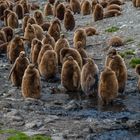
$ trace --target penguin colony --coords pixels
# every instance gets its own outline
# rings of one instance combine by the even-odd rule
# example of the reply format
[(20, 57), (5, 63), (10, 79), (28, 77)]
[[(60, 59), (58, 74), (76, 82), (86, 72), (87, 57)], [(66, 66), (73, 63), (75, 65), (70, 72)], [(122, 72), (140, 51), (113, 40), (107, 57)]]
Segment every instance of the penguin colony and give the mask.
[[(91, 14), (95, 25), (97, 21), (107, 18), (123, 14), (122, 4), (125, 4), (120, 0), (109, 0), (105, 1), (91, 0), (72, 0), (61, 2), (58, 0), (49, 0), (44, 6), (43, 12), (39, 10), (39, 6), (34, 4), (31, 5), (28, 0), (20, 0), (13, 2), (6, 0), (0, 0), (0, 20), (3, 20), (4, 25), (0, 30), (0, 53), (7, 53), (7, 57), (12, 66), (9, 74), (9, 78), (14, 86), (21, 87), (23, 97), (40, 98), (41, 94), (41, 77), (45, 77), (45, 80), (56, 78), (59, 73), (61, 79), (61, 83), (65, 90), (70, 92), (81, 91), (87, 96), (94, 95), (99, 97), (104, 105), (111, 103), (118, 95), (124, 93), (127, 80), (127, 69), (124, 61), (115, 48), (124, 45), (123, 40), (119, 36), (115, 36), (109, 39), (108, 46), (114, 47), (108, 50), (103, 71), (100, 73), (95, 61), (89, 57), (86, 51), (87, 39), (88, 36), (99, 35), (99, 32), (93, 27), (76, 28), (77, 24), (75, 21), (75, 14), (81, 14), (81, 16), (85, 16)], [(71, 46), (66, 35), (62, 34), (62, 24), (64, 24), (65, 31), (75, 31), (73, 35), (73, 43)], [(15, 29), (20, 27), (19, 20), (22, 20), (22, 28), (23, 36), (15, 35)], [(140, 0), (133, 0), (132, 2), (134, 7), (140, 7)], [(136, 68), (136, 72), (140, 78), (140, 64)], [(51, 15), (55, 17), (50, 21), (46, 21), (46, 17)], [(140, 92), (140, 79), (139, 77), (138, 88)], [(62, 70), (59, 72), (58, 67)]]

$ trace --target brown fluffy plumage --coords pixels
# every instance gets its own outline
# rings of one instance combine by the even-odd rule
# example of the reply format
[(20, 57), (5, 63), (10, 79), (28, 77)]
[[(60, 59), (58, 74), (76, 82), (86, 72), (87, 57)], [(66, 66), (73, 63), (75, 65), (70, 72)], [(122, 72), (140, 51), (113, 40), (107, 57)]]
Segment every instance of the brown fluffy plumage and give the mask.
[(80, 68), (82, 68), (83, 64), (82, 63), (82, 59), (80, 54), (76, 49), (70, 48), (63, 48), (60, 53), (60, 60), (62, 64), (64, 63), (68, 56), (72, 56), (74, 60), (76, 60)]
[(73, 15), (71, 11), (67, 9), (64, 15), (64, 26), (67, 31), (69, 31), (70, 29), (70, 31), (74, 29), (75, 25), (75, 20)]
[(109, 10), (104, 13), (104, 18), (110, 18), (108, 17), (118, 16), (122, 14), (121, 12), (115, 9), (111, 10)]
[(124, 92), (127, 79), (127, 69), (124, 61), (121, 57), (120, 55), (114, 55), (113, 57), (112, 55), (112, 60), (110, 61), (109, 66), (115, 73), (118, 81), (118, 89), (119, 87), (118, 91), (121, 93), (123, 93)]
[(15, 11), (18, 17), (18, 19), (22, 19), (24, 16), (24, 10), (22, 5), (21, 4), (17, 4), (15, 8)]
[(138, 90), (140, 93), (140, 64), (138, 64), (135, 69), (136, 73), (138, 74), (139, 78), (137, 85), (138, 86)]
[(8, 46), (7, 51), (7, 56), (9, 60), (12, 64), (14, 63), (16, 59), (19, 55), (21, 51), (24, 51), (24, 45), (23, 40), (19, 37), (21, 36), (16, 35), (11, 41)]
[(103, 8), (100, 4), (96, 4), (95, 7), (94, 11), (93, 12), (94, 21), (102, 20), (103, 18), (103, 11), (104, 13)]
[(22, 94), (24, 98), (29, 98), (27, 97), (32, 98), (38, 99), (39, 97), (40, 99), (41, 93), (41, 85), (39, 72), (35, 67), (35, 65), (31, 64), (29, 64), (24, 73), (22, 81)]
[(53, 15), (53, 11), (52, 6), (50, 3), (47, 3), (44, 8), (44, 15), (46, 16)]
[(81, 41), (84, 49), (86, 46), (86, 33), (84, 29), (80, 28), (78, 28), (74, 33), (73, 41), (74, 43), (74, 47), (75, 47), (77, 42), (80, 41)]
[(74, 60), (72, 56), (71, 56), (67, 57), (67, 58), (62, 67), (61, 78), (61, 83), (67, 91), (79, 91), (80, 89), (80, 75), (81, 71), (79, 66), (77, 62)]
[(60, 64), (60, 51), (64, 48), (69, 48), (69, 43), (67, 39), (66, 40), (65, 35), (62, 34), (60, 37), (60, 38), (55, 44), (55, 45), (54, 49), (57, 54), (58, 58), (58, 64)]
[(94, 27), (86, 27), (85, 30), (87, 36), (99, 35), (97, 34), (99, 34)]
[(112, 5), (108, 5), (107, 8), (108, 11), (111, 10), (115, 9), (119, 11), (123, 10), (122, 9), (119, 5), (115, 4), (110, 4)]
[(46, 77), (44, 78), (48, 79), (52, 78), (56, 76), (58, 70), (56, 69), (58, 68), (57, 63), (58, 65), (57, 60), (57, 55), (55, 51), (53, 50), (47, 50), (43, 55), (39, 64), (39, 69), (41, 76)]
[(43, 46), (40, 51), (38, 57), (37, 61), (38, 65), (40, 64), (43, 54), (48, 50), (53, 50), (52, 46), (49, 44), (47, 44)]
[(118, 47), (124, 45), (124, 42), (122, 38), (118, 36), (116, 36), (112, 37), (110, 40), (109, 38), (108, 45), (109, 46)]
[(99, 89), (98, 93), (100, 98), (102, 101), (104, 105), (106, 105), (113, 101), (113, 99), (115, 99), (117, 97), (118, 93), (118, 83), (114, 70), (113, 72), (110, 68), (106, 67), (103, 72), (102, 71), (100, 76), (99, 83)]
[(80, 5), (80, 1), (78, 0), (70, 0), (70, 4), (71, 8), (75, 15), (75, 13), (81, 14), (80, 13), (81, 9)]
[(85, 0), (81, 6), (81, 11), (82, 15), (89, 15), (91, 12), (91, 8), (92, 10), (90, 2), (87, 0)]
[(60, 3), (56, 8), (56, 16), (59, 20), (63, 20), (64, 18), (65, 9), (65, 5), (62, 3)]
[(43, 18), (43, 14), (42, 11), (38, 10), (37, 9), (34, 13), (34, 17), (36, 21), (36, 23), (40, 25), (43, 24), (44, 20)]
[(12, 67), (12, 68), (10, 72), (9, 77), (11, 80), (13, 85), (16, 85), (14, 86), (20, 87), (22, 82), (22, 78), (24, 74), (25, 69), (26, 69), (29, 64), (29, 61), (27, 57), (26, 56), (24, 51), (21, 51), (14, 64)]
[(83, 91), (86, 95), (91, 95), (95, 94), (95, 96), (98, 92), (98, 77), (99, 71), (97, 66), (93, 60), (91, 58), (87, 58), (87, 60), (86, 64), (82, 67), (81, 76), (81, 87)]
[(44, 38), (43, 38), (42, 42), (45, 46), (45, 44), (50, 44), (54, 49), (55, 45), (55, 40), (54, 39), (50, 34), (46, 33)]

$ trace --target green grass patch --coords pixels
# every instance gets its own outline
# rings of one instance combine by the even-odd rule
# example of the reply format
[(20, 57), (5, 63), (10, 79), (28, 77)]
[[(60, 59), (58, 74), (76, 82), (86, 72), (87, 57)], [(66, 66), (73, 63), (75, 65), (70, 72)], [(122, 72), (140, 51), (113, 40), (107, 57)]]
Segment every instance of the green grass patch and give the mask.
[(132, 58), (129, 63), (132, 68), (135, 68), (137, 64), (140, 64), (140, 58)]
[(0, 130), (0, 134), (11, 134), (11, 136), (9, 136), (7, 140), (53, 140), (49, 137), (48, 137), (41, 135), (37, 135), (29, 136), (22, 132), (14, 130)]
[(134, 43), (134, 39), (130, 37), (125, 40), (125, 41), (127, 44)]
[(108, 28), (104, 31), (107, 32), (115, 32), (119, 30), (119, 28), (115, 26), (113, 26)]
[(129, 55), (135, 55), (135, 50), (126, 50), (128, 51), (120, 52), (118, 53), (122, 56), (120, 57), (124, 57), (123, 58)]

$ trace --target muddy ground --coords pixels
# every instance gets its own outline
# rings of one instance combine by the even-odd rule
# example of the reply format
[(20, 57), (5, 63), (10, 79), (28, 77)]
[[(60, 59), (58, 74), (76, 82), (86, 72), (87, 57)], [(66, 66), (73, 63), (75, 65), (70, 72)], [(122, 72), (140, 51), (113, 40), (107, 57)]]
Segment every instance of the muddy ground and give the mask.
[[(50, 83), (42, 80), (42, 95), (40, 100), (24, 99), (21, 95), (21, 90), (11, 85), (11, 81), (8, 81), (8, 76), (11, 66), (8, 62), (5, 54), (1, 54), (0, 57), (0, 129), (14, 129), (23, 131), (30, 135), (37, 134), (44, 134), (51, 137), (55, 140), (110, 140), (136, 140), (140, 139), (140, 94), (137, 89), (137, 82), (138, 78), (135, 73), (134, 69), (130, 68), (128, 63), (131, 58), (125, 58), (128, 70), (128, 79), (125, 93), (117, 98), (114, 102), (114, 106), (100, 107), (98, 104), (97, 99), (91, 98), (85, 98), (79, 95), (79, 93), (74, 93), (66, 94), (62, 86), (60, 81), (56, 83)], [(92, 15), (85, 16), (79, 15), (75, 15), (76, 25), (75, 29), (79, 27), (92, 26), (96, 28), (100, 32), (98, 36), (87, 37), (87, 45), (86, 49), (90, 57), (94, 58), (101, 72), (102, 68), (103, 70), (106, 51), (103, 49), (107, 47), (106, 41), (112, 36), (115, 35), (119, 35), (125, 40), (129, 39), (133, 40), (133, 41), (117, 49), (122, 52), (126, 50), (133, 49), (138, 50), (140, 43), (140, 10), (133, 7), (131, 1), (126, 1), (122, 7), (123, 11), (121, 16), (112, 18), (104, 19), (95, 23), (92, 18)], [(62, 25), (62, 31), (67, 37), (70, 43), (71, 47), (73, 46), (73, 35), (74, 31), (70, 32), (66, 32)], [(110, 33), (104, 31), (111, 26), (115, 26), (119, 28), (118, 32)], [(4, 140), (6, 137), (0, 134), (0, 140)]]

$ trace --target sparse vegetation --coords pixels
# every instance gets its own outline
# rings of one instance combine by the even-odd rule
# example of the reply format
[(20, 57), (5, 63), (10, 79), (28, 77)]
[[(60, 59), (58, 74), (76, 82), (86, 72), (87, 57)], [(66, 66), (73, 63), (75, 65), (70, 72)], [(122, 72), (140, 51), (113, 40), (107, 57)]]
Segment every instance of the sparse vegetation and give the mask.
[(0, 130), (0, 134), (11, 134), (11, 136), (8, 136), (10, 137), (6, 140), (51, 140), (51, 138), (50, 137), (42, 136), (44, 135), (39, 135), (29, 136), (22, 132), (21, 132), (14, 130)]
[(135, 50), (128, 50), (124, 52), (120, 52), (118, 53), (122, 56), (120, 57), (124, 57), (123, 58), (129, 55), (135, 55)]
[(140, 64), (140, 58), (132, 58), (129, 63), (132, 68), (136, 68), (134, 67), (138, 64)]
[(128, 44), (130, 44), (134, 42), (134, 39), (130, 37), (126, 38), (125, 42)]
[(115, 26), (113, 26), (108, 28), (104, 31), (107, 32), (115, 32), (119, 30), (119, 28)]

